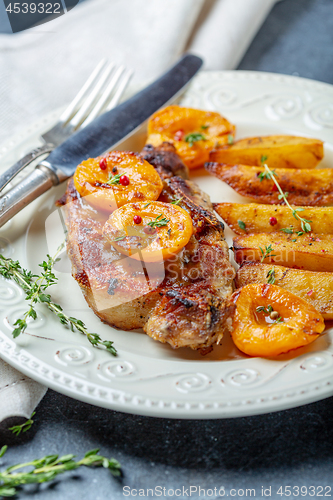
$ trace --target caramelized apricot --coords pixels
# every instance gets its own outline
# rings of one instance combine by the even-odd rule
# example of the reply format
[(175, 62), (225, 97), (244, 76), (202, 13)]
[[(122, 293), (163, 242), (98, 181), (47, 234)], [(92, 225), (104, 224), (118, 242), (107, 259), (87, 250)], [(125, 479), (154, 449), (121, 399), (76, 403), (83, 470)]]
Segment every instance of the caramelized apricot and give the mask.
[(251, 356), (272, 357), (309, 344), (315, 340), (324, 329), (324, 320), (320, 313), (311, 305), (299, 297), (275, 285), (263, 284), (251, 284), (245, 286), (234, 293), (231, 299), (236, 306), (233, 321), (232, 338), (237, 347), (246, 354)]
[[(120, 252), (135, 259), (151, 262), (156, 262), (167, 259), (176, 254), (187, 244), (193, 232), (193, 227), (191, 218), (188, 212), (177, 205), (155, 201), (150, 203), (141, 202), (139, 203), (129, 203), (114, 211), (110, 216), (103, 228), (103, 234), (108, 241)], [(139, 216), (141, 220), (138, 224)]]
[(74, 184), (76, 189), (79, 193), (88, 203), (101, 210), (111, 212), (129, 202), (156, 200), (159, 196), (162, 190), (162, 182), (158, 174), (152, 165), (135, 154), (130, 152), (117, 151), (113, 151), (104, 156), (84, 161), (78, 166), (74, 175)]
[(236, 127), (218, 113), (176, 106), (169, 106), (155, 113), (150, 119), (148, 125), (148, 133), (147, 144), (151, 144), (156, 147), (165, 142), (171, 143), (175, 146), (177, 153), (190, 169), (200, 168), (205, 162), (209, 161), (209, 153), (213, 148), (227, 144), (233, 138)]

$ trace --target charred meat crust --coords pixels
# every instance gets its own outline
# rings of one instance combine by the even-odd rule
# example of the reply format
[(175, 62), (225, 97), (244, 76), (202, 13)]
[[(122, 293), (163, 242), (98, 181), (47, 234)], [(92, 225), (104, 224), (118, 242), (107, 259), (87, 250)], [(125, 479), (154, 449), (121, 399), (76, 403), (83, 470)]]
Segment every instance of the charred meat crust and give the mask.
[(154, 147), (151, 145), (146, 145), (139, 156), (155, 167), (162, 180), (176, 175), (185, 179), (189, 179), (189, 171), (187, 167), (176, 153), (176, 149), (171, 143), (163, 142), (160, 146)]
[[(155, 309), (143, 329), (154, 339), (164, 343), (168, 342), (173, 348), (186, 347), (196, 344), (198, 349), (204, 354), (210, 351), (208, 349), (213, 343), (219, 343), (223, 336), (224, 331), (228, 329), (231, 314), (235, 306), (217, 295), (216, 292), (209, 282), (205, 281), (200, 282), (176, 289), (167, 290), (164, 294), (162, 299)], [(183, 332), (179, 336), (179, 330)]]

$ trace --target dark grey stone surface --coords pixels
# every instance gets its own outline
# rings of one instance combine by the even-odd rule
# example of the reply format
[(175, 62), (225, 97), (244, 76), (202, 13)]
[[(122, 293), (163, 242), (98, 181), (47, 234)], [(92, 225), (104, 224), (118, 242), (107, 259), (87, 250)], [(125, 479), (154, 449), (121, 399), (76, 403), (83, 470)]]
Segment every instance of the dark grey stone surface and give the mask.
[(275, 6), (239, 65), (239, 69), (264, 71), (288, 74), (314, 79), (333, 84), (333, 0), (284, 0)]
[[(80, 470), (62, 477), (50, 486), (45, 484), (38, 488), (29, 485), (20, 498), (48, 500), (82, 498), (89, 500), (123, 499), (122, 486), (133, 488), (188, 488), (192, 485), (206, 489), (225, 487), (226, 495), (241, 499), (242, 493), (230, 489), (255, 489), (256, 493), (252, 498), (263, 498), (260, 488), (272, 488), (270, 498), (286, 498), (277, 493), (280, 486), (306, 486), (308, 490), (301, 498), (333, 497), (333, 491), (310, 490), (310, 486), (333, 486), (333, 398), (295, 409), (267, 415), (227, 420), (197, 421), (167, 420), (128, 415), (93, 407), (53, 392), (49, 391), (37, 409), (36, 423), (24, 437), (15, 438), (8, 432), (0, 433), (1, 444), (8, 444), (10, 448), (2, 463), (7, 465), (52, 453), (76, 453), (79, 457), (91, 448), (100, 447), (103, 454), (117, 458), (122, 463), (124, 475), (121, 480), (113, 479), (106, 470)], [(333, 0), (285, 0), (276, 5), (240, 64), (241, 69), (270, 71), (303, 76), (333, 83)], [(206, 491), (206, 496), (201, 492), (201, 498), (217, 498)], [(192, 494), (192, 498), (199, 498), (199, 492)], [(177, 497), (187, 499), (186, 492)]]

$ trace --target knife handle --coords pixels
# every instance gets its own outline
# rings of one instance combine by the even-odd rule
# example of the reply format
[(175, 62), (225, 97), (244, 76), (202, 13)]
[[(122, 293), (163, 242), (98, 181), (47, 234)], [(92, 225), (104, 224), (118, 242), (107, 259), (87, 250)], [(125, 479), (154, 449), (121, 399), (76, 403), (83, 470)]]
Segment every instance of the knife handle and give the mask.
[(11, 167), (4, 172), (4, 173), (0, 175), (0, 191), (2, 191), (7, 184), (20, 172), (32, 162), (39, 157), (45, 154), (51, 153), (54, 149), (54, 145), (50, 144), (44, 144), (41, 146), (36, 148), (27, 154), (18, 161)]
[(37, 167), (16, 186), (15, 186), (0, 198), (0, 228), (15, 215), (19, 212), (26, 206), (59, 182), (54, 172), (50, 169), (43, 165), (38, 165)]

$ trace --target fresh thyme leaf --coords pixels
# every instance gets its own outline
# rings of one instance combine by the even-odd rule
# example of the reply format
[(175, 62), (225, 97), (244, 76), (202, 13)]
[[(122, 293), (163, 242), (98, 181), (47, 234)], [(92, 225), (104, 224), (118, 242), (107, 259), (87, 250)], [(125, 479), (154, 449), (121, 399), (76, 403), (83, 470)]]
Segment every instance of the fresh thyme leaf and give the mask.
[[(153, 228), (156, 227), (161, 227), (166, 226), (169, 221), (169, 220), (164, 217), (163, 218), (163, 214), (161, 214), (155, 218), (155, 220), (149, 222), (148, 225), (149, 226)], [(162, 216), (162, 220), (161, 218)]]
[(234, 144), (234, 139), (233, 135), (229, 134), (228, 137), (228, 144), (230, 145)]
[[(304, 219), (298, 213), (304, 211), (304, 209), (300, 207), (295, 208), (290, 205), (287, 199), (286, 193), (284, 193), (276, 178), (273, 175), (272, 178), (280, 194), (279, 199), (283, 199), (288, 208), (292, 211), (292, 215), (293, 215), (295, 219), (299, 220), (301, 223), (301, 227), (303, 232), (307, 233), (312, 231), (311, 224), (312, 221)], [(265, 163), (264, 167), (267, 173), (268, 174), (272, 175), (273, 172), (269, 169), (269, 167)]]
[(172, 202), (171, 200), (171, 204), (178, 205), (179, 205), (179, 204), (183, 199), (185, 197), (181, 197), (181, 198), (173, 200)]
[(274, 325), (275, 324), (282, 323), (284, 322), (281, 316), (280, 317), (276, 311), (275, 312), (271, 305), (268, 305), (266, 309), (264, 306), (260, 306), (256, 308), (256, 312), (262, 312), (267, 315), (269, 315), (271, 319), (275, 319), (274, 320), (271, 324), (267, 325), (270, 327)]
[(268, 277), (267, 283), (270, 284), (274, 285), (275, 283), (275, 269), (273, 266), (273, 268), (269, 270), (266, 276), (267, 279)]
[(40, 265), (44, 272), (39, 275), (34, 275), (29, 271), (23, 269), (18, 261), (15, 261), (0, 254), (0, 274), (7, 279), (12, 279), (23, 289), (26, 294), (26, 300), (29, 301), (29, 308), (22, 318), (17, 319), (14, 324), (15, 328), (12, 333), (13, 337), (15, 338), (25, 331), (28, 325), (28, 318), (37, 319), (37, 312), (34, 306), (38, 303), (44, 304), (48, 309), (58, 317), (60, 323), (70, 328), (73, 332), (76, 330), (87, 337), (88, 341), (95, 347), (102, 346), (115, 357), (118, 354), (111, 341), (103, 341), (98, 334), (90, 333), (82, 321), (74, 317), (70, 317), (64, 313), (60, 305), (53, 302), (50, 295), (45, 293), (48, 287), (57, 283), (57, 278), (53, 272), (53, 266), (57, 259), (59, 254), (65, 245), (65, 240), (59, 247), (54, 257), (47, 256), (47, 260)]
[(113, 241), (120, 241), (125, 239), (126, 237), (126, 235), (122, 236), (121, 236), (114, 239)]
[(279, 324), (284, 322), (284, 321), (281, 316), (277, 317), (273, 322), (273, 323), (270, 324), (269, 327), (271, 327), (275, 324)]
[(246, 223), (245, 225), (244, 221), (240, 220), (237, 221), (239, 227), (241, 228), (239, 229), (246, 230)]
[(205, 129), (209, 128), (209, 125), (203, 125), (202, 124), (201, 129), (205, 130)]
[(194, 143), (195, 142), (202, 141), (200, 140), (204, 141), (206, 140), (205, 136), (200, 133), (191, 133), (185, 136), (185, 141), (188, 142), (190, 147), (192, 147)]
[(267, 155), (262, 155), (261, 158), (261, 164), (263, 164), (267, 161), (268, 157)]
[(268, 180), (270, 180), (274, 177), (273, 176), (279, 177), (278, 176), (275, 170), (271, 171), (269, 173), (265, 171), (259, 173), (258, 177), (259, 177), (261, 183), (264, 179)]
[(109, 175), (109, 179), (106, 183), (106, 184), (111, 185), (119, 184), (120, 182), (120, 178), (121, 176), (127, 174), (125, 173), (121, 174), (117, 174), (113, 176), (112, 176), (111, 172)]
[(31, 427), (34, 422), (34, 420), (32, 420), (32, 418), (35, 414), (35, 412), (34, 411), (31, 415), (30, 419), (29, 419), (24, 423), (20, 425), (14, 426), (8, 429), (12, 431), (13, 435), (14, 433), (17, 437), (22, 432), (27, 432)]
[(151, 202), (148, 203), (143, 206), (144, 209), (148, 207), (151, 203)]
[(275, 254), (273, 254), (274, 249), (273, 249), (271, 244), (267, 245), (269, 246), (265, 245), (264, 251), (259, 245), (259, 249), (262, 255), (261, 262), (262, 262), (268, 257), (273, 257), (277, 255)]
[[(59, 457), (58, 455), (50, 455), (24, 463), (11, 466), (0, 473), (0, 496), (5, 497), (13, 496), (17, 494), (17, 488), (26, 484), (41, 483), (52, 481), (59, 475), (68, 471), (75, 470), (82, 466), (91, 467), (103, 467), (109, 469), (114, 476), (121, 476), (121, 466), (118, 461), (114, 459), (110, 459), (98, 454), (100, 450), (96, 449), (89, 452), (80, 460), (75, 461), (75, 455), (70, 454)], [(1, 451), (3, 457), (8, 447), (3, 447)], [(30, 466), (30, 470), (26, 469)]]
[(287, 234), (293, 234), (294, 232), (292, 226), (289, 228), (282, 228), (279, 230)]
[(256, 312), (264, 312), (266, 314), (271, 314), (269, 313), (273, 312), (273, 307), (270, 305), (268, 305), (266, 309), (264, 306), (260, 306), (256, 308)]

